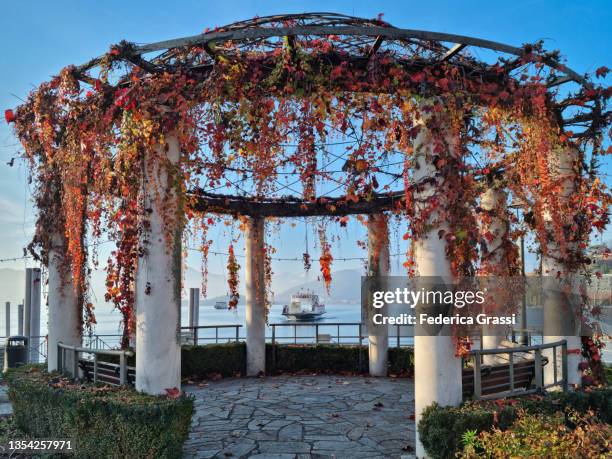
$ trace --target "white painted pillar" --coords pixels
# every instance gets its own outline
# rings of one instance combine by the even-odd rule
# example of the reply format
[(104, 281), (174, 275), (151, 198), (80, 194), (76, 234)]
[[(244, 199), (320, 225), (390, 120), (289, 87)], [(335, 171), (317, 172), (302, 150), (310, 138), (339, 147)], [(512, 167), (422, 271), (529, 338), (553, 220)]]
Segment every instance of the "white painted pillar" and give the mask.
[(10, 302), (6, 302), (5, 305), (5, 336), (8, 338), (10, 335), (11, 330), (10, 325), (11, 320), (10, 313), (11, 307)]
[(246, 335), (247, 357), (247, 376), (255, 376), (265, 372), (265, 336), (266, 318), (264, 266), (264, 220), (260, 217), (250, 217), (245, 226), (246, 270), (245, 280), (246, 286)]
[[(370, 215), (367, 223), (368, 235), (368, 275), (373, 277), (376, 286), (375, 290), (381, 291), (386, 290), (386, 282), (384, 278), (389, 275), (389, 247), (387, 219), (384, 213)], [(368, 310), (367, 331), (368, 329), (369, 375), (382, 377), (387, 376), (388, 368), (388, 326), (374, 323), (372, 319), (374, 314), (380, 314), (387, 315), (388, 309), (386, 304), (382, 308), (374, 309), (370, 303)]]
[[(63, 261), (65, 250), (65, 242), (62, 234), (56, 233), (51, 236), (51, 246), (49, 250), (48, 275), (48, 294), (47, 298), (48, 310), (48, 346), (47, 363), (48, 371), (54, 371), (58, 369), (58, 361), (57, 342), (72, 346), (80, 346), (82, 337), (81, 326), (81, 313), (78, 300), (78, 294), (74, 288), (69, 267), (64, 266)], [(70, 363), (66, 360), (66, 368), (73, 368)], [(70, 353), (66, 353), (67, 359), (71, 358)]]
[(141, 246), (143, 254), (138, 261), (136, 276), (136, 389), (149, 394), (163, 394), (169, 389), (181, 387), (180, 310), (181, 302), (181, 263), (182, 211), (177, 191), (178, 183), (181, 177), (174, 168), (178, 165), (180, 158), (180, 147), (178, 139), (175, 135), (167, 135), (164, 142), (145, 152), (145, 174), (141, 200), (146, 210), (144, 217), (148, 223), (148, 230), (141, 235)]
[[(507, 196), (505, 192), (497, 187), (490, 186), (482, 195), (480, 207), (488, 214), (484, 216), (481, 227), (482, 237), (486, 247), (487, 253), (483, 255), (481, 269), (484, 275), (501, 277), (508, 276), (508, 267), (504, 251), (502, 246), (504, 237), (508, 231), (508, 220), (499, 215), (506, 215), (507, 207), (506, 202)], [(499, 327), (493, 327), (489, 328), (484, 325), (482, 337), (482, 349), (493, 349), (498, 348), (503, 338), (498, 332)], [(496, 359), (496, 355), (485, 355), (482, 362), (487, 365), (491, 365), (495, 363)], [(491, 240), (483, 236), (490, 232)]]
[(193, 327), (191, 329), (194, 343), (192, 344), (197, 345), (198, 343), (198, 328), (199, 324), (200, 288), (190, 288), (189, 305), (189, 327)]
[[(447, 328), (446, 333), (441, 329), (436, 336), (421, 336), (415, 332), (415, 420), (418, 426), (423, 410), (435, 402), (443, 406), (455, 406), (461, 404), (462, 398), (461, 359), (455, 357), (456, 345)], [(450, 263), (446, 256), (446, 240), (438, 236), (438, 230), (449, 230), (445, 223), (429, 227), (419, 239), (414, 241), (415, 259), (419, 277), (436, 277), (450, 285), (452, 278)], [(434, 155), (434, 146), (433, 133), (423, 127), (419, 132), (414, 143), (416, 159), (414, 174), (414, 180), (418, 182), (426, 178), (436, 177), (436, 167), (431, 161)], [(435, 184), (428, 183), (414, 196), (418, 202), (435, 193)], [(448, 132), (436, 135), (444, 135), (447, 148), (451, 149), (450, 154), (455, 154), (456, 142)], [(426, 457), (426, 453), (419, 439), (418, 430), (416, 428), (416, 457)], [(422, 112), (424, 126), (431, 113)], [(416, 203), (418, 212), (424, 211), (427, 207)], [(434, 222), (437, 215), (435, 211), (429, 216), (429, 221)], [(438, 195), (440, 200), (444, 199), (444, 194)]]
[[(543, 342), (548, 343), (558, 341), (563, 339), (567, 340), (568, 353), (568, 386), (580, 385), (582, 373), (578, 368), (582, 358), (581, 354), (574, 351), (582, 348), (580, 333), (580, 322), (571, 311), (567, 309), (567, 291), (578, 296), (580, 280), (576, 273), (568, 271), (559, 258), (561, 254), (558, 242), (554, 240), (554, 234), (547, 246), (548, 251), (547, 255), (542, 257), (542, 274), (544, 278), (545, 299), (544, 304)], [(555, 160), (551, 167), (551, 174), (555, 180), (559, 180), (561, 186), (559, 198), (562, 207), (576, 190), (574, 184), (576, 163), (578, 159), (578, 151), (572, 147), (561, 149), (556, 153)], [(548, 350), (542, 353), (548, 358), (549, 362), (544, 368), (544, 384), (551, 384), (554, 380), (554, 370), (552, 351)], [(562, 362), (560, 350), (557, 354), (557, 376), (561, 377)], [(545, 212), (544, 217), (547, 227), (551, 229), (552, 219), (550, 212)], [(573, 213), (561, 216), (567, 222), (573, 221)], [(561, 334), (562, 329), (567, 332)], [(556, 279), (560, 272), (559, 279)]]

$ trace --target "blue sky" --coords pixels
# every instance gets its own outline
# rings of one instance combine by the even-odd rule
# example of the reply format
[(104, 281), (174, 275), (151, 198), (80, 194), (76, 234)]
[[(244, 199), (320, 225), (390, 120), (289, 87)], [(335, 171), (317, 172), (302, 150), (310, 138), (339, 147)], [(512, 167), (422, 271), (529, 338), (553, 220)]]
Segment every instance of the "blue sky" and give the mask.
[[(141, 43), (195, 34), (211, 28), (258, 15), (311, 11), (329, 11), (371, 18), (384, 12), (384, 19), (398, 27), (438, 31), (475, 36), (515, 45), (544, 39), (548, 49), (561, 49), (571, 67), (580, 73), (592, 72), (601, 65), (611, 66), (612, 18), (612, 1), (596, 1), (515, 0), (510, 2), (491, 1), (346, 1), (200, 1), (66, 1), (38, 1), (3, 2), (0, 8), (0, 108), (13, 108), (28, 91), (69, 64), (79, 64), (108, 50), (109, 45), (124, 39)], [(9, 168), (5, 163), (20, 150), (9, 127), (0, 122), (0, 259), (20, 256), (22, 247), (31, 239), (34, 219), (24, 165)], [(300, 257), (304, 247), (304, 236), (300, 225), (296, 228), (285, 227), (280, 235), (286, 243), (280, 245), (278, 257)], [(338, 256), (362, 256), (363, 252), (348, 240), (340, 245)], [(363, 238), (363, 234), (354, 223), (345, 231), (338, 232), (339, 237)], [(220, 258), (211, 262), (211, 271), (219, 272), (226, 261)], [(361, 266), (358, 261), (336, 264), (335, 269)], [(288, 263), (275, 271), (299, 269), (300, 263)], [(24, 261), (13, 263), (1, 263), (0, 267), (22, 267)], [(188, 262), (196, 268), (200, 262), (191, 255)], [(217, 249), (223, 252), (227, 246), (222, 240)], [(606, 165), (603, 172), (610, 172), (610, 167)]]

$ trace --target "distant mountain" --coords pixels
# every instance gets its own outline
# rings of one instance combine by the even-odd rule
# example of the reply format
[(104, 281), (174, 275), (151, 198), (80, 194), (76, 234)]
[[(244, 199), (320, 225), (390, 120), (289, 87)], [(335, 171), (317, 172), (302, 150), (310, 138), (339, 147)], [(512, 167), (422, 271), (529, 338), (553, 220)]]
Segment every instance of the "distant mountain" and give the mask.
[[(312, 291), (327, 303), (359, 303), (361, 295), (360, 283), (361, 281), (361, 271), (354, 269), (349, 269), (332, 272), (332, 282), (330, 288), (330, 294), (328, 295), (323, 281), (313, 275), (313, 280), (309, 280), (298, 282), (302, 276), (296, 276), (289, 273), (285, 276), (279, 275), (273, 280), (274, 303), (285, 303), (289, 301), (291, 295), (302, 289), (306, 289)], [(217, 301), (227, 301), (228, 299), (225, 294), (217, 297), (210, 297), (204, 301), (207, 305)], [(241, 291), (240, 304), (244, 304), (245, 300), (244, 292)], [(278, 288), (280, 284), (283, 288)], [(288, 278), (284, 281), (284, 277)]]

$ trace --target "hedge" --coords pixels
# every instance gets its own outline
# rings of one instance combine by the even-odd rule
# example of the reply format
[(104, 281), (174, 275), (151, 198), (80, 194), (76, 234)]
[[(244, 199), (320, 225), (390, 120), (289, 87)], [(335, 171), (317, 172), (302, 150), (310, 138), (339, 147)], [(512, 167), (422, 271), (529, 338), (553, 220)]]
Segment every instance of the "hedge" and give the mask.
[(13, 417), (16, 427), (27, 436), (33, 438), (69, 438), (75, 441), (75, 458), (115, 458), (122, 457), (145, 458), (182, 458), (182, 445), (187, 436), (193, 410), (193, 399), (184, 395), (174, 399), (163, 396), (153, 396), (140, 393), (128, 388), (112, 388), (81, 384), (75, 384), (55, 373), (47, 373), (41, 366), (29, 365), (8, 371), (7, 375), (8, 393), (13, 409)]
[(246, 345), (242, 342), (237, 343), (217, 344), (182, 346), (182, 359), (181, 370), (183, 378), (200, 378), (210, 376), (214, 374), (219, 374), (225, 377), (233, 376), (237, 374), (244, 375), (246, 372)]
[[(269, 374), (304, 371), (309, 372), (334, 373), (368, 373), (368, 351), (366, 346), (341, 346), (325, 344), (313, 345), (280, 345), (274, 346), (266, 344), (266, 370)], [(202, 346), (182, 346), (182, 378), (199, 378), (218, 374), (225, 376), (244, 375), (246, 370), (246, 343), (229, 343), (225, 344), (210, 344)], [(389, 348), (389, 372), (396, 375), (413, 374), (413, 350), (409, 348)]]
[(469, 402), (459, 407), (442, 407), (436, 404), (429, 406), (423, 413), (418, 426), (419, 438), (430, 457), (443, 459), (454, 458), (457, 452), (461, 450), (462, 438), (465, 432), (472, 431), (480, 432), (489, 431), (495, 427), (501, 430), (506, 430), (515, 422), (519, 408), (530, 414), (546, 414), (551, 415), (570, 408), (580, 413), (585, 413), (590, 410), (594, 411), (599, 421), (608, 424), (612, 423), (612, 389), (606, 388), (587, 391), (561, 392), (553, 392), (545, 396), (522, 397), (494, 402)]

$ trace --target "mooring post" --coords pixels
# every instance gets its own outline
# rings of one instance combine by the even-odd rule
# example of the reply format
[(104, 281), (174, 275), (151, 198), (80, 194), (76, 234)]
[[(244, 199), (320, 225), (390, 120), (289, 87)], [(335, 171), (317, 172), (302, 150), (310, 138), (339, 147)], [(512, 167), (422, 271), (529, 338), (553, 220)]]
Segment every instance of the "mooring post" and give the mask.
[[(24, 307), (23, 330), (23, 334), (27, 339), (27, 345), (31, 347), (30, 337), (30, 328), (31, 306), (32, 268), (26, 268), (25, 277), (25, 294)], [(28, 346), (27, 357), (28, 363), (30, 360), (30, 350)]]
[[(387, 283), (386, 278), (389, 273), (389, 248), (387, 219), (385, 215), (381, 214), (370, 214), (367, 224), (368, 236), (368, 273), (375, 285), (375, 291), (385, 291)], [(368, 317), (367, 321), (368, 339), (369, 371), (370, 376), (387, 376), (388, 368), (388, 325), (374, 323), (373, 318), (375, 314), (387, 315), (388, 309), (386, 303), (382, 308), (376, 309), (368, 303)]]
[(245, 276), (246, 290), (246, 328), (247, 362), (247, 376), (254, 376), (265, 372), (265, 290), (264, 267), (264, 219), (260, 217), (249, 217), (245, 226), (246, 270)]
[(11, 307), (10, 302), (6, 302), (5, 305), (5, 335), (7, 339), (10, 335), (10, 325), (11, 319), (10, 315)]
[(31, 278), (30, 301), (30, 361), (38, 362), (40, 354), (40, 323), (41, 301), (42, 286), (41, 283), (41, 272), (40, 268), (31, 268), (32, 270)]
[(24, 316), (24, 305), (20, 303), (17, 307), (17, 319), (18, 331), (18, 335), (23, 336), (24, 330), (23, 324)]
[(148, 212), (141, 217), (147, 222), (147, 231), (142, 232), (140, 244), (143, 255), (139, 257), (136, 275), (136, 390), (150, 394), (165, 394), (167, 389), (181, 388), (180, 310), (181, 304), (181, 262), (182, 212), (178, 190), (180, 179), (178, 167), (180, 156), (180, 144), (177, 135), (166, 135), (163, 141), (145, 151), (143, 186), (141, 190), (141, 197)]
[(200, 288), (190, 288), (189, 305), (189, 325), (193, 334), (193, 344), (196, 345), (198, 344), (198, 336), (199, 316), (199, 312)]

